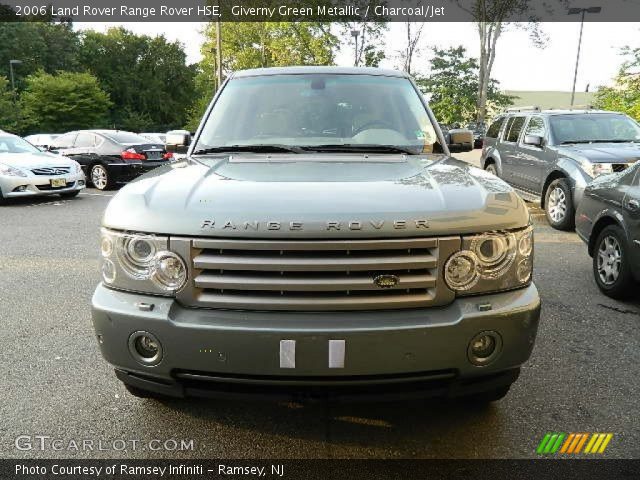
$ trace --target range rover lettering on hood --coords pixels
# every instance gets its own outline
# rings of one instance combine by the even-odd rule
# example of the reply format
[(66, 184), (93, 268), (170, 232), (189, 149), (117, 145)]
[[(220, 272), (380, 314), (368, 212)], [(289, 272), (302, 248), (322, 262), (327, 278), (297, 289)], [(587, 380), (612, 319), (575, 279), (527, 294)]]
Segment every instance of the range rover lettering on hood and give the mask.
[(213, 219), (204, 219), (201, 224), (201, 230), (241, 230), (262, 231), (266, 230), (273, 231), (281, 230), (300, 231), (311, 229), (331, 231), (350, 230), (356, 231), (365, 230), (380, 230), (387, 226), (391, 226), (397, 230), (413, 229), (416, 230), (429, 228), (429, 223), (427, 219), (380, 221), (371, 220), (367, 221), (354, 220), (350, 221), (303, 222), (299, 221), (282, 222), (280, 221), (238, 221), (228, 220), (221, 222), (217, 222)]

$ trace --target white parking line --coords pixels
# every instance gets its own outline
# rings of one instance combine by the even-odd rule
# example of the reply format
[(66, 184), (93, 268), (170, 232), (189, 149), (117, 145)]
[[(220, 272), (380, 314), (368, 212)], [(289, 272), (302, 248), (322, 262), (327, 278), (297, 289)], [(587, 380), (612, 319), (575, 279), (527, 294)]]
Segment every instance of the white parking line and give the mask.
[(79, 194), (81, 195), (96, 196), (108, 197), (112, 197), (115, 195), (111, 194), (107, 194), (89, 193), (85, 193), (83, 192)]

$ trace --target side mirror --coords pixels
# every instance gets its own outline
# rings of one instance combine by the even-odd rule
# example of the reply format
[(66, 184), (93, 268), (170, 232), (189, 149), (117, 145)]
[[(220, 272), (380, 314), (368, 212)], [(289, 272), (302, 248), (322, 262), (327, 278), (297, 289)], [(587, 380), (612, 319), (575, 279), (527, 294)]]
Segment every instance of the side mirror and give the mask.
[(474, 138), (473, 131), (466, 129), (453, 129), (449, 131), (449, 142), (448, 146), (451, 153), (469, 152), (473, 150)]
[(526, 135), (523, 142), (525, 145), (529, 145), (538, 147), (542, 147), (544, 141), (543, 137), (534, 135)]
[(170, 152), (179, 153), (183, 154), (186, 153), (191, 143), (191, 133), (187, 131), (183, 130), (175, 130), (167, 132), (166, 139), (166, 150)]

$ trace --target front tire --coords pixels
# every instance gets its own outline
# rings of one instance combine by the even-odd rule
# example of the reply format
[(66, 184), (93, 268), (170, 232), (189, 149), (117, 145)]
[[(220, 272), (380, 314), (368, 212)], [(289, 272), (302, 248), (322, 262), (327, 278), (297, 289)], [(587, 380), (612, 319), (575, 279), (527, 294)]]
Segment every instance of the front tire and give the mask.
[(494, 176), (499, 177), (499, 176), (496, 164), (492, 162), (488, 163), (487, 163), (484, 169), (489, 173), (493, 174)]
[(571, 188), (566, 178), (560, 178), (551, 182), (545, 193), (545, 211), (548, 222), (555, 229), (567, 231), (575, 228), (575, 207), (573, 201)]
[(106, 167), (100, 164), (96, 164), (91, 167), (90, 176), (93, 186), (97, 189), (102, 191), (111, 189), (113, 186), (113, 180)]
[(606, 295), (615, 299), (625, 299), (631, 295), (635, 287), (635, 283), (629, 262), (627, 258), (628, 250), (624, 230), (617, 225), (609, 225), (602, 230), (596, 240), (593, 258), (593, 270), (596, 283), (601, 291)]

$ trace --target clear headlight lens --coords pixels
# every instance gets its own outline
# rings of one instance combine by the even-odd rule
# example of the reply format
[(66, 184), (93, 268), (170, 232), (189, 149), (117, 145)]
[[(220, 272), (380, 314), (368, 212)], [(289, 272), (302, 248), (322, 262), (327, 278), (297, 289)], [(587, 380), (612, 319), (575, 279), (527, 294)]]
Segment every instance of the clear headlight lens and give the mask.
[(77, 162), (76, 161), (74, 166), (75, 170), (75, 173), (78, 174), (82, 172), (81, 165)]
[(533, 261), (533, 231), (531, 226), (521, 230), (505, 232), (492, 232), (463, 238), (461, 251), (455, 253), (447, 261), (445, 265), (445, 280), (448, 286), (460, 295), (468, 295), (509, 290), (525, 286), (531, 281)]
[(187, 266), (180, 256), (168, 250), (168, 238), (154, 235), (117, 232), (106, 229), (102, 229), (100, 248), (103, 259), (102, 274), (104, 282), (110, 286), (126, 290), (164, 295), (171, 294), (183, 287), (187, 279)]
[(27, 177), (27, 174), (20, 170), (20, 169), (13, 167), (12, 166), (0, 163), (0, 174), (3, 175), (12, 176)]
[(588, 175), (594, 178), (603, 175), (613, 173), (613, 169), (612, 164), (608, 163), (599, 163), (583, 162), (583, 167)]

